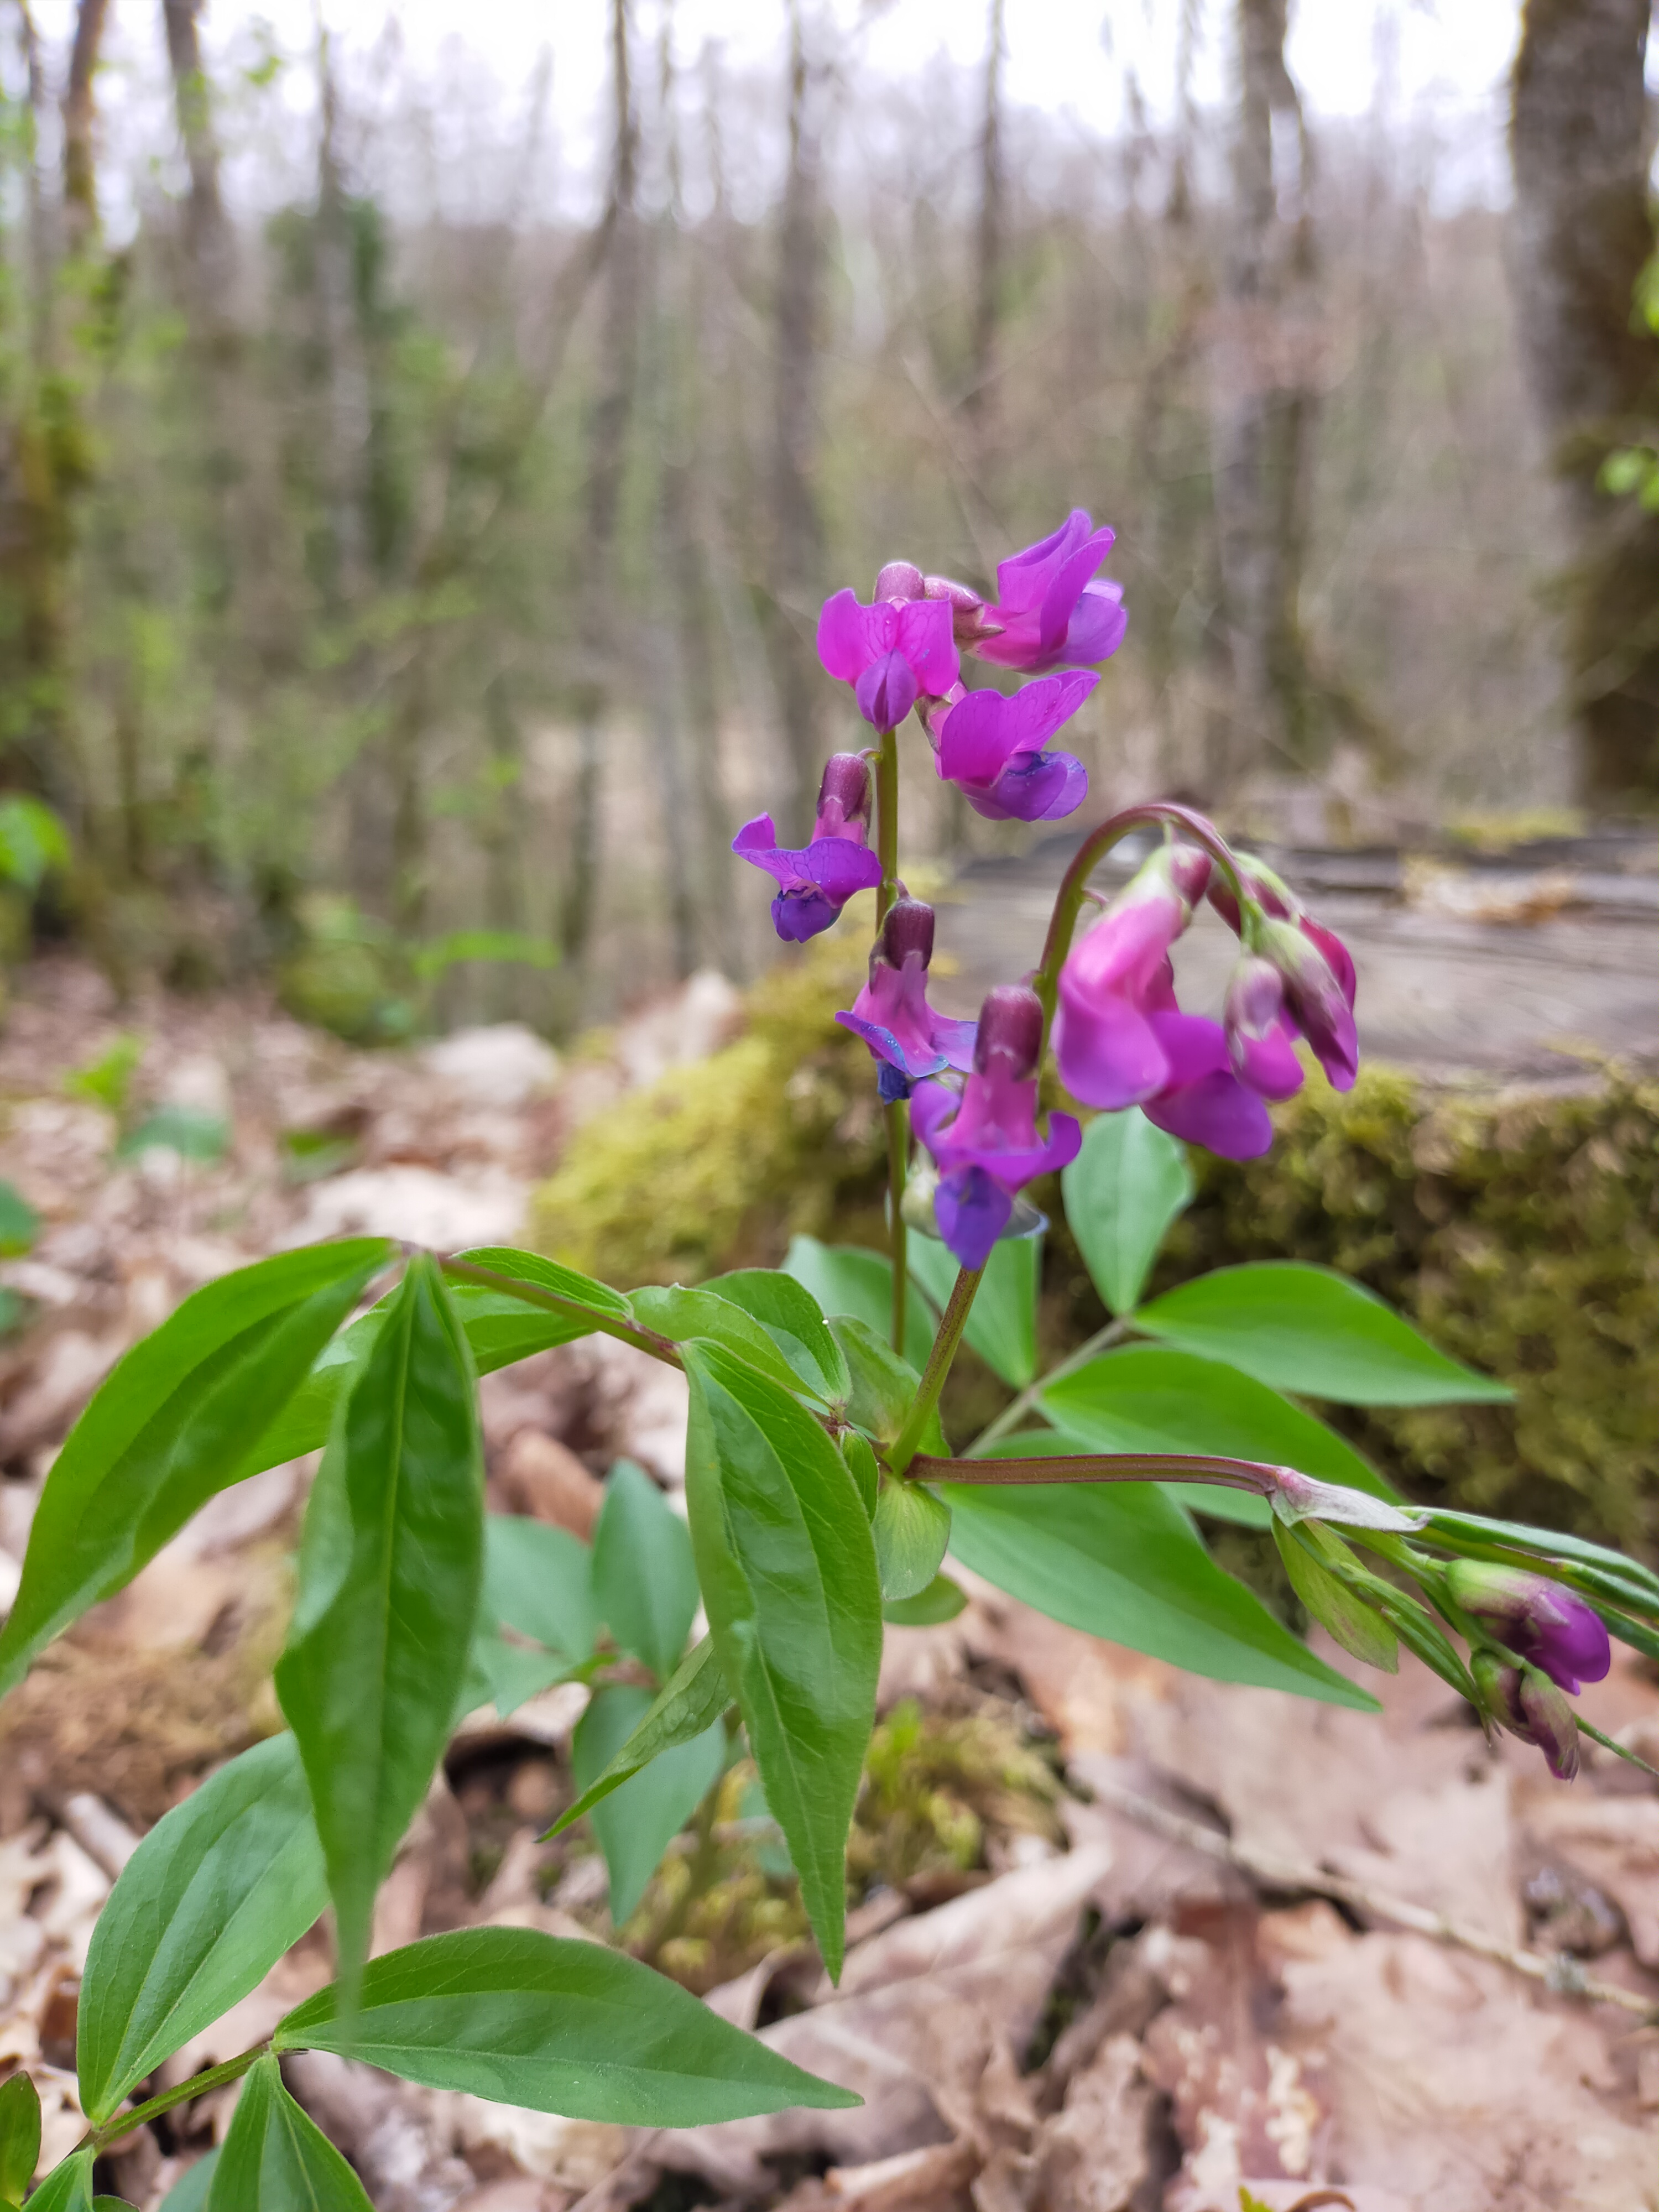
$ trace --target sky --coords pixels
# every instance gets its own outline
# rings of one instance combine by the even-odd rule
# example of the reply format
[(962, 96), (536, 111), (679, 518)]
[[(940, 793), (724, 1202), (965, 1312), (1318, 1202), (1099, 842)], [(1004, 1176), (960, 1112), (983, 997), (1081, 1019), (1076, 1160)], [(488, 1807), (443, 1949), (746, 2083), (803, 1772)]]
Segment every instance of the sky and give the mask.
[[(267, 42), (300, 64), (313, 52), (318, 19), (326, 22), (349, 82), (371, 88), (393, 21), (404, 81), (413, 75), (441, 109), (447, 88), (465, 82), (474, 109), (494, 101), (503, 133), (521, 124), (526, 90), (545, 62), (561, 213), (587, 214), (603, 169), (608, 65), (606, 0), (208, 0), (203, 31), (216, 82), (231, 79)], [(1427, 124), (1454, 155), (1448, 173), (1455, 198), (1500, 198), (1505, 189), (1501, 94), (1517, 37), (1520, 0), (1293, 0), (1288, 61), (1311, 113), (1326, 118), (1378, 113)], [(1109, 136), (1122, 120), (1131, 78), (1155, 123), (1173, 113), (1182, 0), (1006, 0), (1006, 98), (1093, 137)], [(983, 62), (987, 0), (804, 0), (809, 12), (834, 18), (860, 72), (922, 84), (942, 56), (967, 69)], [(641, 47), (653, 53), (665, 9), (678, 64), (690, 69), (712, 42), (727, 79), (781, 69), (786, 0), (632, 0)], [(124, 98), (137, 115), (162, 86), (157, 0), (113, 0), (105, 109), (113, 122)], [(1229, 0), (1196, 0), (1200, 31), (1193, 84), (1200, 108), (1222, 103), (1227, 87)], [(292, 118), (309, 112), (313, 92), (309, 67), (292, 68), (273, 97)], [(75, 0), (44, 0), (36, 15), (61, 55)]]

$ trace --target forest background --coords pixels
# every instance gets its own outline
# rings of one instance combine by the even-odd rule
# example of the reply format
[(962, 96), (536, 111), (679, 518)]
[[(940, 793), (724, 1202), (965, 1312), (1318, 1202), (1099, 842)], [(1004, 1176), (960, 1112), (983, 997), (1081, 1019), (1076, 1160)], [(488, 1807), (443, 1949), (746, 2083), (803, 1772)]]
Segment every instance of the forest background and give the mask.
[[(1647, 0), (1528, 0), (1502, 117), (1404, 97), (1399, 44), (1422, 10), (1376, 9), (1368, 113), (1322, 119), (1299, 94), (1285, 0), (1102, 6), (1091, 59), (1114, 76), (1111, 112), (1022, 104), (1006, 76), (1013, 0), (985, 0), (978, 52), (895, 76), (871, 60), (879, 27), (916, 0), (744, 0), (731, 27), (775, 14), (775, 48), (707, 35), (663, 0), (564, 1), (524, 80), (503, 87), (457, 34), (432, 68), (398, 34), (285, 33), (249, 15), (205, 42), (198, 1), (83, 0), (52, 22), (7, 0), (0, 33), (0, 787), (49, 805), (67, 835), (13, 805), (0, 825), (11, 940), (76, 936), (118, 978), (210, 988), (274, 970), (293, 1009), (363, 1040), (447, 1021), (519, 1016), (558, 1035), (708, 963), (743, 977), (767, 957), (763, 902), (734, 896), (732, 830), (763, 805), (803, 832), (823, 754), (848, 737), (816, 668), (812, 623), (823, 593), (902, 555), (987, 585), (998, 559), (1084, 502), (1117, 528), (1130, 639), (1079, 726), (1097, 814), (1154, 791), (1196, 799), (1245, 831), (1316, 842), (1399, 842), (1450, 825), (1550, 826), (1650, 806), (1659, 785), (1659, 283), (1653, 281)], [(1031, 834), (967, 815), (911, 749), (910, 858), (947, 864)], [(590, 146), (558, 123), (563, 44), (605, 54), (604, 115)], [(1168, 97), (1144, 93), (1126, 33), (1146, 16), (1168, 57)]]

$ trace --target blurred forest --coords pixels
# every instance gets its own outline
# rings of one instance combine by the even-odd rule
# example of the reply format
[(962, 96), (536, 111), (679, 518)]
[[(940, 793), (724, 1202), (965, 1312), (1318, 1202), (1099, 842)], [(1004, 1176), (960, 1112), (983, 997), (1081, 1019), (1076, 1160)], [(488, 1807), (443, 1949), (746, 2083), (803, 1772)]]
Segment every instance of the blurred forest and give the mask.
[[(1286, 0), (1166, 0), (1182, 89), (1173, 122), (1153, 122), (1127, 83), (1128, 128), (1091, 136), (1005, 96), (1005, 0), (986, 0), (983, 60), (905, 84), (869, 70), (855, 11), (776, 0), (786, 65), (761, 76), (677, 40), (670, 0), (608, 0), (609, 144), (598, 218), (582, 228), (547, 214), (550, 52), (506, 136), (459, 65), (441, 101), (404, 66), (395, 28), (368, 54), (283, 52), (253, 25), (210, 74), (193, 0), (81, 0), (59, 40), (9, 0), (0, 12), (0, 855), (11, 935), (75, 933), (116, 974), (202, 986), (276, 969), (295, 1008), (365, 1039), (428, 1022), (520, 1015), (557, 1033), (708, 963), (742, 975), (763, 959), (764, 902), (734, 896), (732, 830), (763, 805), (802, 834), (823, 752), (850, 737), (851, 709), (817, 669), (811, 629), (821, 595), (901, 554), (985, 585), (999, 558), (1084, 503), (1116, 528), (1130, 637), (1083, 720), (1093, 812), (1157, 787), (1310, 841), (1391, 842), (1462, 817), (1650, 805), (1659, 782), (1659, 283), (1650, 278), (1648, 0), (1528, 0), (1514, 85), (1512, 208), (1460, 194), (1456, 146), (1380, 97), (1372, 118), (1328, 125), (1305, 115), (1285, 58)], [(114, 21), (159, 3), (167, 77), (105, 127), (100, 63)], [(950, 805), (911, 747), (910, 854), (939, 863), (1013, 835)], [(1229, 104), (1200, 109), (1191, 90), (1203, 40), (1225, 48)]]

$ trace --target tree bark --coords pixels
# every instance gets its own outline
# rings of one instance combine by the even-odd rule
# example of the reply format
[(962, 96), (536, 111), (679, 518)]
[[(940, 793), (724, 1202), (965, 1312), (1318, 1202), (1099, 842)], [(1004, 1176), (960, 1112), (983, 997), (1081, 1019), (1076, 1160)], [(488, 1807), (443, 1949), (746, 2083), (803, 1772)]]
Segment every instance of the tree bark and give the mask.
[(71, 254), (82, 250), (97, 229), (94, 81), (107, 14), (108, 0), (80, 0), (62, 108), (64, 196), (68, 247)]
[[(1287, 0), (1237, 0), (1238, 97), (1232, 155), (1234, 208), (1213, 356), (1216, 500), (1224, 621), (1230, 649), (1234, 706), (1212, 772), (1223, 786), (1264, 763), (1302, 769), (1315, 765), (1320, 744), (1299, 611), (1319, 405), (1313, 290), (1316, 271), (1310, 205), (1310, 148), (1297, 89), (1284, 63)], [(1293, 140), (1298, 173), (1286, 213), (1275, 170), (1275, 124), (1284, 147)]]
[(1527, 376), (1563, 480), (1574, 563), (1567, 580), (1565, 642), (1582, 794), (1600, 803), (1659, 792), (1659, 520), (1597, 490), (1596, 474), (1609, 448), (1651, 432), (1659, 405), (1659, 339), (1632, 326), (1632, 289), (1656, 243), (1648, 210), (1644, 65), (1651, 0), (1527, 0), (1512, 88), (1511, 149), (1516, 191), (1511, 258), (1516, 305)]

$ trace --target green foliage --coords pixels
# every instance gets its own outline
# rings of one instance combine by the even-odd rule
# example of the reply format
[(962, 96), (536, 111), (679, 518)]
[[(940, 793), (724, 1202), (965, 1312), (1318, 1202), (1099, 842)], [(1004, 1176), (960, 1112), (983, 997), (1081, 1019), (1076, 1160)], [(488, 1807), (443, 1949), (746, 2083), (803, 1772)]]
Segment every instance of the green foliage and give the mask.
[(972, 1869), (981, 1863), (987, 1828), (1060, 1840), (1057, 1811), (1060, 1791), (1053, 1765), (1004, 1717), (991, 1712), (957, 1717), (927, 1713), (914, 1699), (897, 1703), (875, 1728), (871, 1739), (848, 1865), (854, 1880), (863, 1885), (878, 1878), (896, 1886), (932, 1874)]
[(64, 1077), (62, 1086), (66, 1095), (100, 1107), (118, 1116), (125, 1111), (131, 1083), (143, 1054), (144, 1040), (130, 1033), (124, 1033), (95, 1060)]
[(665, 1850), (720, 1776), (726, 1760), (726, 1733), (717, 1717), (697, 1736), (675, 1744), (661, 1743), (653, 1760), (602, 1796), (592, 1796), (593, 1785), (605, 1775), (657, 1703), (648, 1688), (617, 1683), (597, 1690), (576, 1729), (572, 1747), (573, 1774), (610, 1873), (610, 1914), (618, 1927), (631, 1916)]
[(1121, 1113), (1100, 1115), (1088, 1126), (1079, 1157), (1061, 1173), (1066, 1218), (1107, 1310), (1116, 1316), (1128, 1313), (1137, 1306), (1166, 1233), (1192, 1199), (1194, 1184), (1184, 1147), (1151, 1122), (1137, 1109)]
[(305, 2207), (305, 2212), (372, 2212), (371, 2203), (352, 2167), (286, 2091), (276, 2057), (266, 2055), (256, 2063), (245, 2082), (210, 2184), (205, 2212), (288, 2212), (288, 2207)]
[(10, 1183), (0, 1180), (0, 1257), (19, 1256), (31, 1250), (40, 1233), (40, 1217), (36, 1210)]
[(950, 1541), (951, 1522), (950, 1510), (925, 1485), (911, 1480), (888, 1480), (883, 1486), (872, 1523), (884, 1606), (920, 1598), (934, 1583)]
[(700, 1599), (688, 1529), (653, 1480), (631, 1462), (621, 1461), (611, 1470), (594, 1534), (592, 1558), (592, 1590), (599, 1613), (620, 1649), (640, 1659), (661, 1682), (673, 1674), (683, 1656)]
[(222, 1158), (230, 1145), (231, 1131), (222, 1117), (196, 1109), (177, 1105), (164, 1107), (149, 1115), (123, 1136), (116, 1147), (116, 1158), (125, 1160), (152, 1149), (167, 1148), (185, 1159), (210, 1164)]
[(580, 1795), (548, 1832), (553, 1837), (587, 1814), (660, 1755), (702, 1739), (718, 1722), (731, 1701), (731, 1693), (711, 1638), (705, 1636), (684, 1660), (625, 1740), (611, 1754), (605, 1765), (582, 1785)]
[(41, 2137), (41, 2117), (39, 2094), (29, 2075), (19, 2071), (0, 2084), (0, 2205), (21, 2205), (34, 2174), (39, 2160)]
[(31, 895), (38, 890), (49, 872), (67, 867), (71, 856), (70, 840), (60, 817), (41, 801), (25, 794), (13, 793), (0, 796), (0, 881), (15, 885)]
[[(966, 1323), (966, 1340), (1001, 1379), (1017, 1389), (1030, 1382), (1038, 1372), (1037, 1297), (1041, 1275), (1042, 1238), (1039, 1236), (1006, 1239), (994, 1246)], [(957, 1273), (957, 1264), (941, 1243), (919, 1234), (908, 1239), (909, 1268), (938, 1309), (946, 1305)]]

